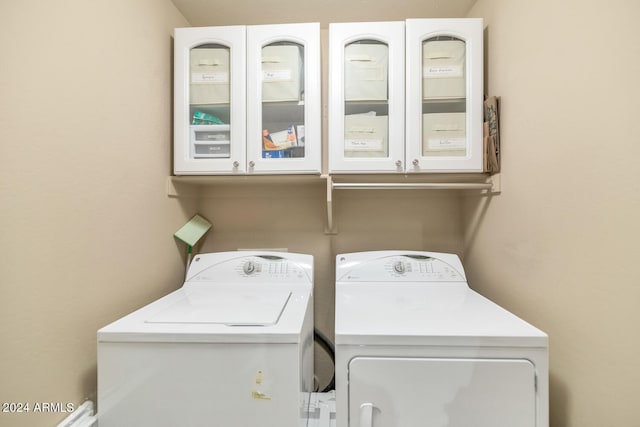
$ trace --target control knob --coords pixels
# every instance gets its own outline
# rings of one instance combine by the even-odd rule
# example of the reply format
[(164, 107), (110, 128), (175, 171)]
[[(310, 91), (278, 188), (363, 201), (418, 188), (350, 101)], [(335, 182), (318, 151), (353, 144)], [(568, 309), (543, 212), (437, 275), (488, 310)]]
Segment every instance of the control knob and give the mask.
[(243, 272), (248, 275), (250, 275), (254, 273), (256, 269), (256, 267), (255, 263), (251, 261), (248, 261), (244, 263), (243, 268)]
[(405, 265), (402, 261), (398, 261), (393, 264), (393, 268), (396, 273), (400, 274), (404, 274), (405, 272)]

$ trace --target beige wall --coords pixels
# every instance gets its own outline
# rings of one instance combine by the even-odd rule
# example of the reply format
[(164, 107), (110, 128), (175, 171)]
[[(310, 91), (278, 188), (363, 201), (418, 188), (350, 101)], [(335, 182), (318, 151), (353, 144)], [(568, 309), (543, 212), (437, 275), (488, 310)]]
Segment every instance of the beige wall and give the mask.
[[(186, 24), (170, 1), (145, 0), (57, 1), (0, 1), (0, 218), (0, 402), (59, 402), (78, 405), (86, 398), (96, 399), (96, 329), (178, 286), (181, 275), (183, 250), (171, 237), (193, 211), (188, 202), (166, 198), (165, 178), (170, 171), (171, 117), (171, 52), (173, 27)], [(33, 413), (12, 415), (0, 412), (0, 426), (52, 426), (66, 415)]]
[(542, 1), (478, 0), (470, 15), (486, 19), (488, 92), (502, 97), (502, 130), (503, 155), (502, 194), (487, 202), (471, 198), (466, 206), (466, 266), (473, 286), (550, 334), (551, 388), (551, 427), (639, 426), (637, 385), (640, 381), (640, 274), (638, 269), (640, 201), (640, 102), (640, 37), (637, 21), (640, 16), (640, 3), (633, 1)]

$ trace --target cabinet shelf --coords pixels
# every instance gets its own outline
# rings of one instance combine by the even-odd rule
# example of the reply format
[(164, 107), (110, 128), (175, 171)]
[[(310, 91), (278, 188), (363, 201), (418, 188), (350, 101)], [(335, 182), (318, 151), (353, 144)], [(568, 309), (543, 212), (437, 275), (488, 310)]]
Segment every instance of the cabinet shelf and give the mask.
[(435, 113), (462, 113), (466, 112), (466, 99), (462, 98), (458, 98), (454, 99), (424, 99), (422, 102), (422, 114)]
[(304, 124), (304, 101), (300, 101), (298, 102), (266, 102), (262, 104), (263, 122), (263, 127), (268, 127), (269, 124), (274, 122)]
[(389, 105), (388, 101), (345, 101), (344, 111), (345, 115), (359, 114), (363, 114), (368, 113), (373, 111), (379, 116), (385, 116), (389, 114)]

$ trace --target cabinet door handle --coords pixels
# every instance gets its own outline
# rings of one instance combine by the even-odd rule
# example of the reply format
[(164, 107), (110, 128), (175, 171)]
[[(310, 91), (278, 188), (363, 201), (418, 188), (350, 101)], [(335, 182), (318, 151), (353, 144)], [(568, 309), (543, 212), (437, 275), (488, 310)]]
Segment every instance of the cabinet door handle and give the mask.
[(359, 427), (373, 427), (373, 409), (374, 407), (372, 403), (363, 403), (360, 407), (360, 418)]
[(254, 161), (250, 161), (249, 163), (249, 167), (253, 168), (255, 166), (255, 162)]

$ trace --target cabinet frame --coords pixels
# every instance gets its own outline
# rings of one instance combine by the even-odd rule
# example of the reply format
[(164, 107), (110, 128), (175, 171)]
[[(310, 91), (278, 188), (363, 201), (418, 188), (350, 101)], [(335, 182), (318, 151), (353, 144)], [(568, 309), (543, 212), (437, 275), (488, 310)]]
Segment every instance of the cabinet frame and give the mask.
[[(174, 35), (174, 133), (173, 166), (175, 175), (236, 175), (259, 174), (320, 174), (322, 159), (320, 28), (318, 23), (297, 24), (176, 28)], [(304, 157), (281, 159), (263, 159), (261, 146), (262, 122), (262, 82), (261, 63), (262, 47), (275, 42), (292, 42), (304, 47), (304, 114), (305, 140)], [(228, 109), (230, 141), (229, 146), (230, 156), (226, 158), (204, 155), (200, 158), (195, 158), (192, 151), (190, 105), (190, 57), (192, 48), (206, 44), (219, 45), (230, 49), (230, 67), (229, 71), (230, 89)], [(253, 138), (257, 135), (261, 139), (257, 142)]]
[[(320, 28), (319, 23), (304, 23), (300, 24), (260, 25), (247, 27), (247, 155), (248, 173), (320, 174), (322, 153), (321, 122)], [(261, 149), (262, 131), (263, 104), (262, 99), (262, 47), (278, 42), (291, 42), (302, 46), (304, 50), (303, 62), (304, 68), (304, 99), (293, 106), (294, 102), (275, 102), (272, 108), (293, 108), (304, 105), (305, 153), (303, 158), (263, 159)]]
[[(378, 22), (343, 24), (330, 24), (329, 45), (330, 51), (329, 84), (329, 174), (367, 173), (454, 173), (483, 172), (483, 34), (483, 21), (479, 18), (463, 18), (459, 19), (409, 19), (397, 22)], [(344, 89), (344, 48), (349, 42), (367, 39), (389, 42), (389, 129), (388, 134), (389, 158), (347, 158), (344, 154), (344, 118), (345, 114)], [(452, 37), (464, 41), (464, 71), (465, 97), (454, 100), (423, 100), (423, 41), (439, 36)], [(423, 154), (423, 114), (431, 109), (436, 112), (451, 113), (464, 112), (464, 153), (460, 155), (427, 156)], [(405, 47), (404, 55), (392, 56), (393, 43), (398, 41), (388, 38), (388, 28), (394, 25), (402, 27), (402, 42)], [(398, 91), (406, 102), (404, 108), (392, 108), (393, 87), (403, 81)], [(400, 68), (399, 64), (404, 65), (405, 78), (395, 78), (391, 74)], [(402, 129), (394, 128), (392, 123), (402, 122)], [(401, 116), (392, 118), (393, 113)]]
[[(329, 29), (329, 123), (329, 173), (394, 173), (403, 171), (404, 151), (404, 134), (405, 130), (404, 117), (404, 56), (405, 52), (404, 21), (396, 22), (352, 23), (330, 24)], [(369, 40), (383, 43), (388, 46), (388, 132), (387, 137), (388, 157), (350, 158), (344, 155), (345, 115), (345, 74), (344, 70), (345, 58), (345, 47), (354, 42)], [(365, 106), (373, 106), (375, 101), (359, 101)]]
[[(224, 27), (208, 27), (176, 28), (174, 34), (174, 135), (173, 166), (175, 175), (241, 174), (245, 172), (246, 158), (246, 46), (246, 35), (245, 26), (226, 26)], [(230, 158), (195, 158), (191, 157), (190, 128), (190, 106), (189, 97), (190, 93), (189, 82), (191, 49), (205, 44), (221, 45), (229, 48), (230, 58), (229, 78), (230, 82), (229, 104), (230, 126)]]
[[(406, 68), (407, 72), (406, 123), (406, 171), (410, 173), (431, 172), (483, 172), (483, 166), (483, 22), (481, 18), (466, 18), (462, 19), (406, 19)], [(437, 36), (452, 36), (465, 42), (465, 78), (466, 96), (465, 100), (466, 152), (464, 156), (426, 157), (422, 153), (423, 133), (423, 103), (434, 102), (423, 100), (422, 91), (423, 79), (422, 56), (422, 46), (424, 41)]]

